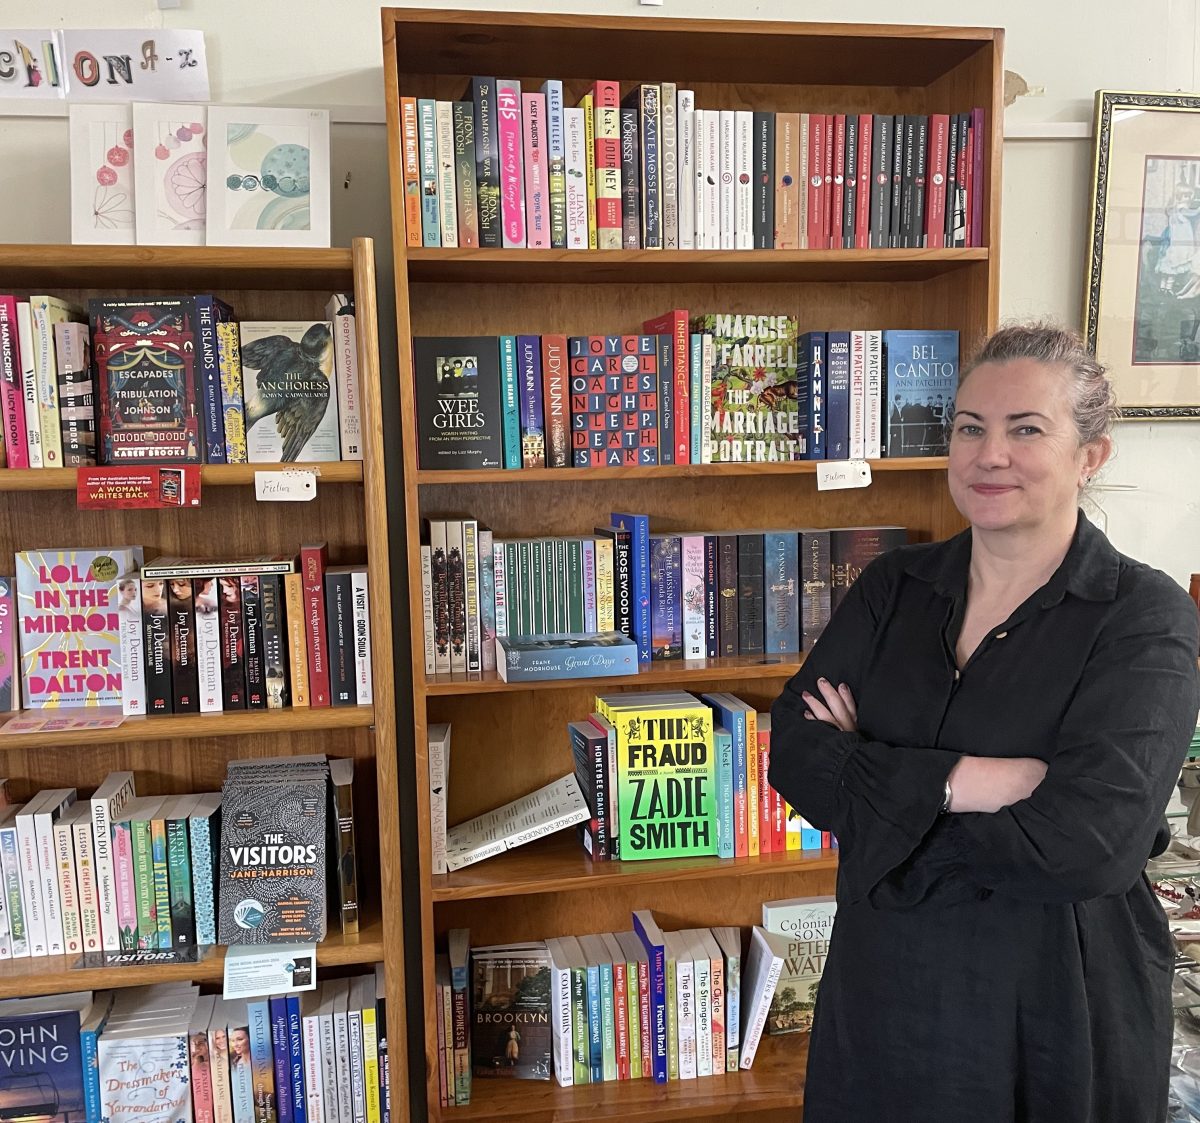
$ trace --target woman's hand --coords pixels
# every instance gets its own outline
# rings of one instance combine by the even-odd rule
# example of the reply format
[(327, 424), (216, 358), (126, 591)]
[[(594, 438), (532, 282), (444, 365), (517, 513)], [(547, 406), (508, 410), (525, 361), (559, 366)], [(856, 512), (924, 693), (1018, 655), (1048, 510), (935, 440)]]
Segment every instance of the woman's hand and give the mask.
[(1047, 764), (1038, 758), (996, 758), (963, 756), (948, 776), (952, 794), (949, 811), (953, 813), (966, 813), (970, 812), (995, 813), (1030, 796), (1047, 774)]
[(845, 732), (857, 732), (857, 715), (855, 702), (849, 686), (844, 683), (835, 688), (827, 679), (821, 678), (816, 682), (821, 695), (820, 699), (806, 691), (801, 694), (808, 707), (805, 717), (810, 720), (821, 720)]

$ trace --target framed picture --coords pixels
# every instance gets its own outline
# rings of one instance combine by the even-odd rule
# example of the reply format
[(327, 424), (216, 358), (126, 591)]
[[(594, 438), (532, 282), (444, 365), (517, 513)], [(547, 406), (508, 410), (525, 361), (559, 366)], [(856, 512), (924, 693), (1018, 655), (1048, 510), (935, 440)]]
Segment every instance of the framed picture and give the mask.
[(1096, 99), (1094, 190), (1086, 291), (1085, 330), (1088, 343), (1110, 369), (1123, 419), (1200, 419), (1200, 95), (1099, 91)]
[(209, 110), (210, 141), (209, 158), (211, 188), (208, 199), (207, 240), (209, 245), (323, 247), (330, 246), (330, 197), (329, 118), (326, 110), (251, 108), (212, 106)]
[(134, 142), (131, 103), (115, 104), (71, 104), (69, 115), (72, 243), (77, 244), (132, 245), (135, 241)]
[(133, 114), (136, 239), (139, 245), (204, 245), (207, 172), (207, 133), (204, 104), (136, 103), (132, 107)]

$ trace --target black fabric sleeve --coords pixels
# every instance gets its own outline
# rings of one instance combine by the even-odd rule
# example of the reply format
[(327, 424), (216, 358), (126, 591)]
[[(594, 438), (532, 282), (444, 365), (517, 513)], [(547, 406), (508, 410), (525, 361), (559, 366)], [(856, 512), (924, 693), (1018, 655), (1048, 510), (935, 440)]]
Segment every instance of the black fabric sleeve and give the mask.
[(880, 622), (885, 619), (900, 576), (900, 563), (886, 555), (868, 566), (851, 588), (799, 672), (788, 682), (772, 708), (772, 745), (768, 781), (812, 826), (835, 833), (839, 843), (839, 896), (846, 901), (858, 900), (910, 855), (936, 821), (943, 801), (945, 780), (962, 754), (943, 750), (892, 746), (857, 733), (845, 733), (826, 723), (805, 718), (804, 690), (820, 697), (816, 681), (823, 676), (835, 685), (846, 682), (857, 697), (865, 663)]

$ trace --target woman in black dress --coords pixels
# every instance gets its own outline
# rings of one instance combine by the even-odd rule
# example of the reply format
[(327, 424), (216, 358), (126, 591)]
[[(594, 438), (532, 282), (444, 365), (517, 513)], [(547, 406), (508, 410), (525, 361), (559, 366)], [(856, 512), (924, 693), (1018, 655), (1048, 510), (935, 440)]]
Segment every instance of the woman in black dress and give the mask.
[(808, 658), (773, 707), (772, 785), (815, 826), (839, 838), (838, 913), (815, 1014), (805, 1096), (805, 1123), (1163, 1123), (1170, 1044), (1172, 939), (1143, 872), (1198, 718), (1200, 623), (1188, 595), (1164, 574), (1119, 554), (1078, 509), (1079, 493), (1110, 455), (1111, 386), (1075, 334), (1040, 326), (1005, 329), (991, 338), (961, 381), (950, 444), (949, 491), (971, 528), (946, 542), (903, 547), (867, 567)]

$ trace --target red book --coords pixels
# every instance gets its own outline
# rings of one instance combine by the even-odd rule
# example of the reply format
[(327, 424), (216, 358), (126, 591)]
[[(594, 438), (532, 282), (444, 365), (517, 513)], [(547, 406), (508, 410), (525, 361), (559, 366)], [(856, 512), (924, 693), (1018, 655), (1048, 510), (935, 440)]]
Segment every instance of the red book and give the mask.
[(308, 661), (310, 706), (315, 707), (327, 707), (331, 705), (327, 632), (325, 616), (324, 576), (328, 563), (327, 544), (321, 543), (301, 546), (301, 573), (303, 582), (306, 642)]
[(570, 414), (567, 340), (565, 335), (543, 335), (541, 339), (542, 355), (543, 398), (546, 451), (546, 467), (563, 468), (570, 466), (571, 460)]
[(858, 188), (856, 199), (855, 232), (854, 245), (856, 249), (867, 249), (870, 245), (871, 162), (873, 135), (873, 114), (860, 114), (859, 119), (858, 160), (857, 177)]
[(829, 195), (829, 228), (827, 241), (829, 248), (842, 248), (843, 219), (846, 145), (846, 114), (837, 114), (832, 117), (833, 127), (830, 157), (832, 164), (832, 171)]
[(643, 322), (643, 329), (647, 334), (668, 335), (672, 338), (672, 357), (673, 365), (675, 465), (691, 463), (690, 382), (690, 339), (688, 314), (686, 310), (675, 309), (657, 318)]
[(824, 191), (823, 181), (825, 130), (825, 116), (818, 113), (811, 113), (809, 117), (809, 131), (807, 181), (807, 248), (818, 249), (824, 247), (822, 224)]
[(926, 248), (943, 248), (945, 244), (945, 213), (948, 193), (947, 188), (948, 149), (949, 143), (949, 114), (932, 114), (930, 120), (929, 157), (927, 187), (927, 200), (925, 212)]
[(833, 191), (834, 141), (834, 114), (824, 114), (824, 135), (822, 181), (822, 244), (823, 248), (830, 248), (831, 220), (830, 210)]
[(976, 142), (976, 132), (973, 119), (968, 129), (968, 133), (965, 152), (965, 204), (964, 245), (970, 247), (975, 245), (973, 239), (974, 225), (973, 212), (975, 207), (974, 192), (974, 172), (973, 165)]
[(976, 247), (983, 246), (983, 203), (985, 179), (984, 174), (984, 155), (985, 149), (984, 126), (984, 110), (978, 107), (971, 110), (971, 126), (972, 150), (970, 168), (972, 202), (971, 207), (970, 245)]

